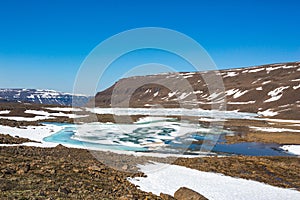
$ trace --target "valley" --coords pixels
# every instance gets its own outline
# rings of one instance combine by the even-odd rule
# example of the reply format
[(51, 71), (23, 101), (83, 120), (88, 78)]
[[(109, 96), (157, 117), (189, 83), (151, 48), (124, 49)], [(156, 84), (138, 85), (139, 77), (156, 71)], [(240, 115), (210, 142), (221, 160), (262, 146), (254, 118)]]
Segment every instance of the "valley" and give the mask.
[[(300, 82), (300, 62), (259, 66), (248, 68), (224, 70), (217, 72), (195, 72), (153, 75), (122, 79), (108, 89), (98, 93), (94, 98), (84, 99), (85, 105), (58, 103), (52, 95), (50, 99), (39, 102), (29, 100), (31, 95), (19, 92), (24, 98), (16, 98), (16, 91), (9, 91), (14, 96), (13, 100), (8, 98), (8, 90), (0, 92), (0, 145), (1, 171), (0, 178), (3, 183), (1, 187), (3, 197), (20, 197), (28, 195), (42, 198), (49, 196), (56, 198), (70, 198), (92, 197), (93, 192), (97, 191), (98, 198), (123, 199), (167, 199), (162, 193), (173, 195), (175, 185), (185, 186), (174, 182), (174, 187), (166, 188), (154, 187), (147, 182), (153, 175), (146, 170), (154, 168), (168, 167), (176, 172), (188, 173), (201, 177), (206, 176), (213, 181), (217, 172), (225, 176), (224, 181), (230, 185), (243, 181), (251, 187), (262, 187), (265, 192), (270, 190), (269, 197), (273, 198), (277, 195), (287, 195), (293, 198), (299, 196), (300, 180), (298, 173), (300, 166), (299, 158), (300, 132), (300, 120), (299, 116), (300, 98), (298, 90)], [(223, 91), (217, 88), (212, 94), (204, 80), (219, 75), (224, 81)], [(204, 196), (218, 199), (219, 192), (194, 188)], [(247, 188), (240, 188), (238, 195), (247, 199)], [(41, 178), (39, 169), (44, 169), (48, 175)], [(188, 83), (189, 88), (177, 87), (181, 82)], [(81, 185), (79, 194), (76, 185)], [(173, 86), (169, 90), (164, 85)], [(259, 186), (261, 182), (269, 186)], [(42, 92), (40, 97), (47, 97)], [(93, 176), (93, 181), (87, 178)], [(30, 183), (35, 188), (29, 188)], [(59, 187), (55, 182), (60, 182)], [(32, 91), (23, 89), (20, 91)]]

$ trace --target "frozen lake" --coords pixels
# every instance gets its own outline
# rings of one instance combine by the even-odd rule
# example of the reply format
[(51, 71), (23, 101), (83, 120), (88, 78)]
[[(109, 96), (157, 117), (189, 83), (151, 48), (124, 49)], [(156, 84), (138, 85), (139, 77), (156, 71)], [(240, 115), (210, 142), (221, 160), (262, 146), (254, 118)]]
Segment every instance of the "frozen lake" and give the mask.
[(214, 154), (225, 155), (239, 154), (240, 155), (267, 156), (291, 155), (281, 149), (279, 145), (275, 144), (250, 143), (224, 144), (224, 135), (233, 133), (228, 130), (204, 127), (199, 124), (191, 123), (187, 121), (180, 121), (171, 118), (151, 117), (146, 117), (133, 124), (94, 123), (88, 123), (79, 125), (67, 124), (63, 124), (63, 129), (43, 139), (46, 142), (58, 143), (68, 145), (73, 145), (89, 149), (127, 151), (136, 152), (143, 152), (179, 155), (183, 154), (192, 155)]

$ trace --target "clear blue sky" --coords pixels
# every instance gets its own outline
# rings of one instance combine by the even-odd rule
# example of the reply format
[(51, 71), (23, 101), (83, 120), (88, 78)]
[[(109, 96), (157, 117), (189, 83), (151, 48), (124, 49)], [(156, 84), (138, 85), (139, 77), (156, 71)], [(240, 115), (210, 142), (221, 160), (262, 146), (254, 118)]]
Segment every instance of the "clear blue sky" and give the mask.
[[(115, 34), (129, 29), (141, 27), (164, 27), (179, 31), (191, 37), (197, 41), (206, 49), (220, 69), (270, 63), (300, 60), (300, 0), (287, 0), (283, 1), (273, 0), (235, 0), (229, 1), (223, 0), (217, 1), (209, 0), (128, 0), (27, 0), (0, 0), (0, 88), (46, 88), (69, 92), (72, 91), (73, 83), (81, 63), (91, 50), (102, 41)], [(100, 88), (105, 88), (114, 82), (118, 77), (111, 76), (105, 80)], [(186, 65), (176, 68), (181, 71), (187, 71)]]

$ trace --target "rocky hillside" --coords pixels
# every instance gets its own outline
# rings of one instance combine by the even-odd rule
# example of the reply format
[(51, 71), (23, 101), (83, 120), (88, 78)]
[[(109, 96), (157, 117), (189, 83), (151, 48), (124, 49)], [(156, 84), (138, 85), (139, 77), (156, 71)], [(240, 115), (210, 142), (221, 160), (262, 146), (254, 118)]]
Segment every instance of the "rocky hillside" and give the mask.
[(0, 89), (0, 101), (19, 102), (25, 102), (41, 104), (49, 104), (67, 106), (71, 106), (73, 101), (75, 104), (75, 106), (80, 106), (84, 105), (89, 101), (90, 97), (82, 95), (75, 95), (67, 93), (58, 92), (53, 90), (47, 90), (25, 89)]
[[(300, 62), (271, 64), (246, 68), (231, 69), (227, 70), (203, 72), (173, 73), (145, 76), (140, 76), (121, 79), (111, 87), (97, 94), (89, 103), (90, 106), (94, 104), (98, 107), (110, 107), (113, 101), (113, 106), (123, 107), (128, 106), (127, 100), (130, 107), (151, 107), (155, 106), (172, 107), (185, 107), (190, 105), (205, 109), (212, 109), (212, 103), (216, 103), (225, 97), (227, 110), (235, 110), (243, 112), (250, 112), (257, 113), (263, 116), (290, 119), (300, 119)], [(224, 88), (221, 83), (220, 88), (213, 86), (218, 84), (223, 81)], [(219, 78), (215, 84), (213, 79), (217, 75)], [(213, 92), (209, 92), (210, 88), (218, 88)]]

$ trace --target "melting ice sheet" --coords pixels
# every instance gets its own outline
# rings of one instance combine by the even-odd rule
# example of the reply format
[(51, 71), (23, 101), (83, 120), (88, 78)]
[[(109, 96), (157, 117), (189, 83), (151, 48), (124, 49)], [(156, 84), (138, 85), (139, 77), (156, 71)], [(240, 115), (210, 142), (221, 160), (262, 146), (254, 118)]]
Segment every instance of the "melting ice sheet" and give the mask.
[(253, 143), (227, 144), (222, 143), (223, 135), (228, 134), (232, 134), (232, 132), (227, 130), (221, 129), (203, 127), (199, 124), (190, 123), (186, 121), (179, 121), (175, 119), (156, 117), (146, 117), (133, 124), (94, 123), (89, 123), (78, 125), (65, 125), (64, 129), (48, 137), (44, 138), (44, 142), (60, 143), (69, 146), (74, 146), (96, 150), (104, 150), (128, 152), (151, 152), (165, 155), (170, 154), (175, 156), (184, 154), (186, 155), (217, 154), (235, 154), (259, 156), (268, 155), (290, 155), (277, 146), (265, 144)]
[[(152, 151), (157, 150), (166, 153), (179, 153), (182, 151), (186, 150), (193, 141), (196, 141), (195, 137), (206, 137), (207, 134), (217, 135), (221, 133), (214, 129), (210, 128), (204, 128), (199, 125), (186, 122), (179, 122), (175, 119), (161, 118), (155, 118), (152, 117), (148, 118), (144, 118), (133, 124), (123, 124), (101, 123), (90, 123), (78, 125), (70, 125), (61, 131), (43, 139), (44, 141), (62, 143), (76, 145), (83, 145), (88, 148), (97, 149), (104, 149), (132, 151)], [(210, 141), (215, 138), (210, 137)]]

